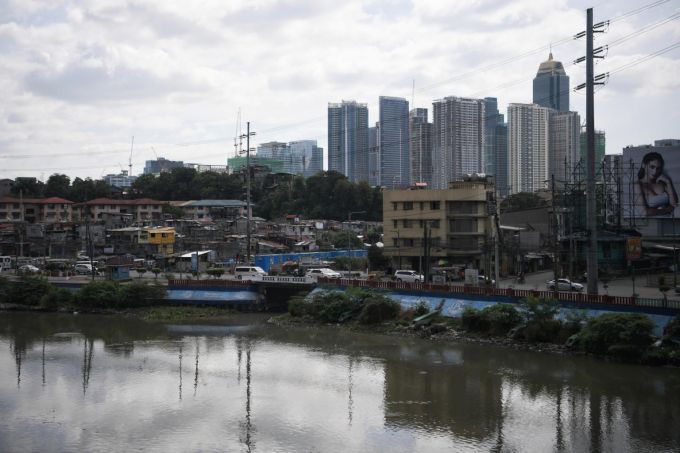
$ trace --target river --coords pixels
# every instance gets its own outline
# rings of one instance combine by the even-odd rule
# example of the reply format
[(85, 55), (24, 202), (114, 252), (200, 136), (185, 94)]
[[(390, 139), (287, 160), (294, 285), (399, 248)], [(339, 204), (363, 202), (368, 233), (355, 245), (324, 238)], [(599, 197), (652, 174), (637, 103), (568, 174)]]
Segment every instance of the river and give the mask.
[(0, 452), (127, 451), (172, 452), (201, 451), (304, 452), (384, 452), (495, 451), (541, 452), (566, 451), (643, 452), (676, 451), (680, 450), (680, 370), (615, 364), (590, 358), (523, 351), (487, 345), (433, 342), (419, 339), (353, 333), (331, 328), (282, 328), (267, 324), (261, 315), (237, 315), (229, 325), (165, 325), (116, 316), (15, 313), (0, 313)]

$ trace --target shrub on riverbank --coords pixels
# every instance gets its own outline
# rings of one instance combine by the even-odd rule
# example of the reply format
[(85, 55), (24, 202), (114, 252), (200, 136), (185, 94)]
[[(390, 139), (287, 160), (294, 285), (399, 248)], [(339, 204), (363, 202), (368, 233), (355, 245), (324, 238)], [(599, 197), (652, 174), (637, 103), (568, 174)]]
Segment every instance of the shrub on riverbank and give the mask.
[(39, 277), (29, 276), (21, 276), (18, 280), (12, 281), (5, 279), (0, 285), (0, 300), (4, 303), (17, 304), (31, 306), (39, 306), (42, 298), (56, 289), (44, 279)]
[(357, 321), (363, 324), (373, 324), (396, 319), (400, 312), (399, 304), (379, 293), (360, 289), (350, 289), (345, 292), (335, 291), (325, 291), (316, 293), (305, 298), (294, 298), (289, 303), (289, 314), (293, 317), (304, 317), (316, 321), (328, 323), (342, 323), (350, 321)]
[(480, 311), (470, 307), (466, 307), (463, 312), (461, 320), (464, 329), (473, 332), (488, 334), (494, 336), (499, 336), (506, 335), (508, 331), (522, 322), (522, 317), (519, 311), (513, 306), (506, 304), (495, 304), (486, 307)]
[(162, 286), (140, 281), (135, 281), (128, 284), (122, 285), (112, 281), (94, 281), (86, 285), (77, 292), (75, 299), (75, 305), (85, 309), (119, 309), (132, 308), (152, 305), (156, 301), (161, 300), (165, 297), (166, 289)]
[[(640, 358), (644, 350), (652, 344), (653, 338), (652, 334), (654, 325), (648, 317), (642, 314), (629, 313), (625, 314), (606, 313), (597, 317), (589, 319), (586, 325), (577, 336), (577, 345), (586, 352), (603, 355), (612, 354), (624, 360), (631, 359), (637, 354)], [(634, 353), (633, 349), (640, 350)]]

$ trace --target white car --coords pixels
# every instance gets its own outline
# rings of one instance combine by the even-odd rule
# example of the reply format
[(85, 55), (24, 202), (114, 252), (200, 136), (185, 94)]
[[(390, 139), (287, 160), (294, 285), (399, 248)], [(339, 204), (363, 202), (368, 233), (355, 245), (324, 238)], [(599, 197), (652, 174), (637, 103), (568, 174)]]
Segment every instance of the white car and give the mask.
[(92, 274), (92, 272), (93, 268), (92, 268), (91, 264), (90, 264), (79, 263), (74, 266), (74, 270), (76, 274), (83, 275), (88, 275)]
[(236, 266), (234, 270), (234, 274), (236, 278), (240, 280), (247, 279), (260, 278), (264, 276), (267, 276), (267, 272), (260, 267), (256, 266)]
[(342, 277), (341, 274), (329, 268), (314, 268), (316, 269), (311, 269), (307, 272), (306, 276), (314, 279), (318, 279), (320, 277), (325, 278), (338, 279)]
[[(578, 283), (572, 282), (568, 279), (557, 279), (557, 291), (574, 291), (579, 292), (583, 291), (584, 286)], [(552, 280), (547, 282), (547, 290), (551, 291), (555, 290), (555, 282), (556, 281)]]
[(39, 268), (35, 266), (28, 264), (24, 265), (23, 265), (18, 268), (19, 273), (31, 274), (38, 273), (40, 272)]
[(413, 282), (421, 283), (424, 281), (424, 277), (422, 274), (418, 274), (416, 271), (410, 270), (397, 270), (394, 275), (394, 278), (399, 282), (404, 282), (415, 283)]

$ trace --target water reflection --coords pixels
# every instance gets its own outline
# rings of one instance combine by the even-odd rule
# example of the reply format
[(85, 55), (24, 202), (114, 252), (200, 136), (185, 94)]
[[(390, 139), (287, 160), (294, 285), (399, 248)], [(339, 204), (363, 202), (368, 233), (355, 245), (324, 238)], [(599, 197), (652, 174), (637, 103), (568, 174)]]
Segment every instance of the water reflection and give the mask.
[[(441, 345), (410, 339), (362, 335), (322, 329), (283, 330), (268, 326), (217, 329), (193, 328), (167, 329), (162, 325), (115, 317), (3, 314), (0, 320), (0, 409), (5, 414), (0, 423), (0, 451), (36, 450), (35, 438), (60, 451), (105, 450), (116, 444), (122, 449), (185, 451), (188, 444), (197, 450), (286, 451), (631, 451), (672, 450), (680, 445), (679, 422), (680, 379), (678, 370), (617, 365), (583, 358), (531, 353), (474, 345)], [(186, 357), (193, 382), (192, 397), (183, 396), (183, 377)]]

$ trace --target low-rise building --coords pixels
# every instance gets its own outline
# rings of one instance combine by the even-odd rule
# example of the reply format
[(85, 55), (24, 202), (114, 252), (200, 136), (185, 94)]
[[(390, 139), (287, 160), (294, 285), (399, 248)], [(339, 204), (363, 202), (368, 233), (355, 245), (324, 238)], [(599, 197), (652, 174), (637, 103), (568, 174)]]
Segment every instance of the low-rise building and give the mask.
[[(189, 201), (172, 202), (172, 204), (181, 208), (184, 214), (183, 219), (204, 220), (232, 220), (247, 215), (247, 203), (240, 200), (193, 200)], [(251, 203), (251, 218), (252, 216), (252, 207), (255, 205)]]
[(0, 221), (23, 221), (29, 223), (51, 223), (70, 222), (72, 219), (72, 210), (73, 202), (59, 197), (41, 198), (26, 198), (2, 197), (0, 200)]
[(113, 215), (128, 214), (132, 215), (132, 220), (136, 222), (153, 221), (162, 219), (162, 207), (166, 202), (146, 198), (131, 200), (119, 200), (104, 198), (98, 198), (86, 202), (73, 205), (73, 214), (74, 220), (84, 221), (88, 220), (92, 222), (101, 222), (105, 221), (108, 215)]
[[(450, 182), (448, 189), (430, 190), (421, 189), (388, 191), (383, 192), (383, 213), (384, 253), (391, 258), (394, 268), (408, 268), (422, 270), (428, 265), (451, 266), (461, 266), (482, 269), (488, 269), (492, 262), (492, 224), (488, 209), (493, 199), (494, 188), (492, 178), (480, 176), (461, 181)], [(426, 242), (426, 226), (428, 230)], [(429, 256), (428, 264), (425, 256)]]

